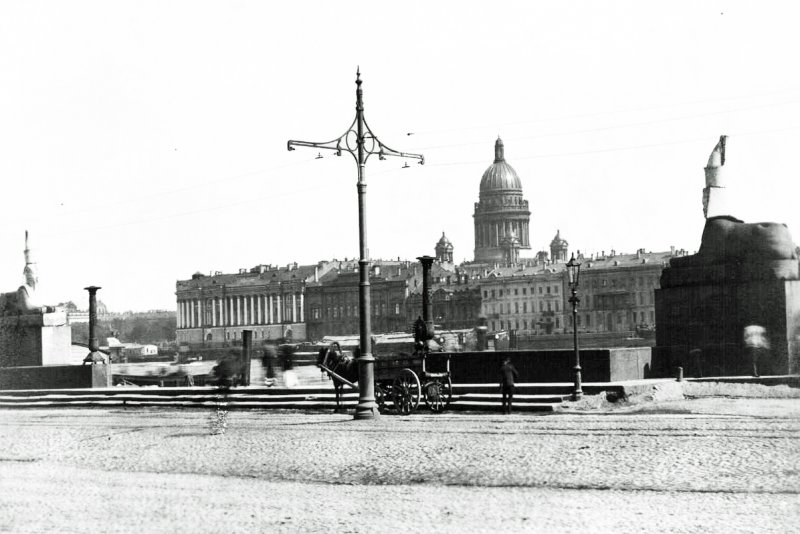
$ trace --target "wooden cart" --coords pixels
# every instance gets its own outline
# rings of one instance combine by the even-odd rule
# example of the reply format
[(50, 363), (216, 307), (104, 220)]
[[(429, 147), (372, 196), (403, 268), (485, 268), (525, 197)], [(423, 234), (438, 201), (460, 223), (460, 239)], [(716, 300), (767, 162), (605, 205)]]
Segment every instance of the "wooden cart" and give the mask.
[(433, 413), (442, 413), (449, 405), (452, 398), (452, 382), (450, 372), (450, 356), (445, 354), (445, 370), (429, 371), (429, 354), (425, 352), (418, 352), (413, 354), (404, 354), (376, 357), (374, 372), (375, 378), (375, 396), (379, 411), (385, 412), (390, 401), (395, 411), (402, 415), (410, 415), (417, 407), (422, 399)]

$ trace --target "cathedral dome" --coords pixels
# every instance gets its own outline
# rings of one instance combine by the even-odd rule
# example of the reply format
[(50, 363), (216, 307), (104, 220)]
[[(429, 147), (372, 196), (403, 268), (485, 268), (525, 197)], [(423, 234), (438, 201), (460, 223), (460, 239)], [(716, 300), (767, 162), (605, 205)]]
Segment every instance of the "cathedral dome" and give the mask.
[(504, 159), (504, 146), (502, 140), (498, 137), (495, 146), (495, 159), (493, 164), (487, 168), (482, 177), (480, 185), (480, 192), (488, 192), (514, 190), (518, 191), (522, 190), (521, 182), (516, 172)]
[(437, 244), (437, 245), (442, 246), (448, 246), (452, 249), (452, 244), (450, 240), (446, 237), (445, 233), (443, 232), (441, 237)]

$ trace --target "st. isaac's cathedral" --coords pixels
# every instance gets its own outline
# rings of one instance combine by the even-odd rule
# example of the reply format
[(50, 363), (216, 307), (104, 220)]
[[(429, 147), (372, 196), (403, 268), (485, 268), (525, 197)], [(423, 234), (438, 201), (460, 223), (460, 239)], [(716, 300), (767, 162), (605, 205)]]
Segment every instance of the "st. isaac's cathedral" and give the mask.
[(493, 164), (489, 166), (483, 174), (480, 184), (479, 201), (475, 203), (474, 217), (475, 239), (474, 262), (493, 262), (516, 263), (520, 249), (530, 249), (529, 224), (530, 214), (528, 201), (523, 198), (521, 181), (516, 172), (506, 161), (504, 155), (504, 144), (498, 136), (495, 146), (495, 158)]

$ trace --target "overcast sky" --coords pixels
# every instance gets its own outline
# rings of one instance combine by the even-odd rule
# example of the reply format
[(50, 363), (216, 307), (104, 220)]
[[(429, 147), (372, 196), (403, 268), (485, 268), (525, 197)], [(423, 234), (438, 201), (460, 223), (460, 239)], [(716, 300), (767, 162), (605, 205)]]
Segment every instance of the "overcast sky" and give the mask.
[(0, 290), (13, 291), (22, 281), (24, 229), (29, 229), (40, 272), (40, 300), (48, 305), (71, 299), (86, 307), (85, 285), (102, 285), (99, 297), (113, 311), (175, 308), (175, 282), (196, 272), (231, 271), (260, 264), (306, 263), (358, 255), (356, 168), (353, 159), (307, 149), (287, 152), (286, 140), (328, 141), (342, 134), (354, 118), (356, 67), (362, 70), (366, 120), (376, 135), (393, 150), (424, 153), (427, 165), (403, 169), (403, 159), (367, 162), (368, 238), (371, 258), (410, 258), (431, 253), (443, 230), (452, 241), (457, 262), (474, 257), (473, 213), (482, 173), (493, 162), (495, 138), (503, 137), (507, 162), (518, 171), (531, 211), (531, 254), (546, 248), (558, 229), (574, 251), (697, 250), (702, 230), (703, 168), (721, 133), (729, 135), (726, 168), (737, 216), (745, 220), (785, 222), (796, 237), (800, 233), (795, 156), (800, 139), (799, 3), (795, 2), (280, 2), (193, 2), (7, 1), (0, 4), (0, 168), (3, 188), (0, 222)]

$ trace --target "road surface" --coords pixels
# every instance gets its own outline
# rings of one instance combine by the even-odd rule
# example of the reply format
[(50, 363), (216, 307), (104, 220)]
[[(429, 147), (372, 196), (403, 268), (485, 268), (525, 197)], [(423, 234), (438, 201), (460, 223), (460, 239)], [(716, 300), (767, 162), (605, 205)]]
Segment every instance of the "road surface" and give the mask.
[(682, 403), (634, 413), (530, 415), (461, 414), (386, 416), (376, 421), (354, 421), (349, 415), (276, 411), (230, 411), (225, 434), (212, 434), (217, 415), (213, 410), (147, 409), (38, 409), (0, 410), (0, 532), (30, 533), (67, 532), (495, 532), (800, 532), (800, 401), (789, 399)]

